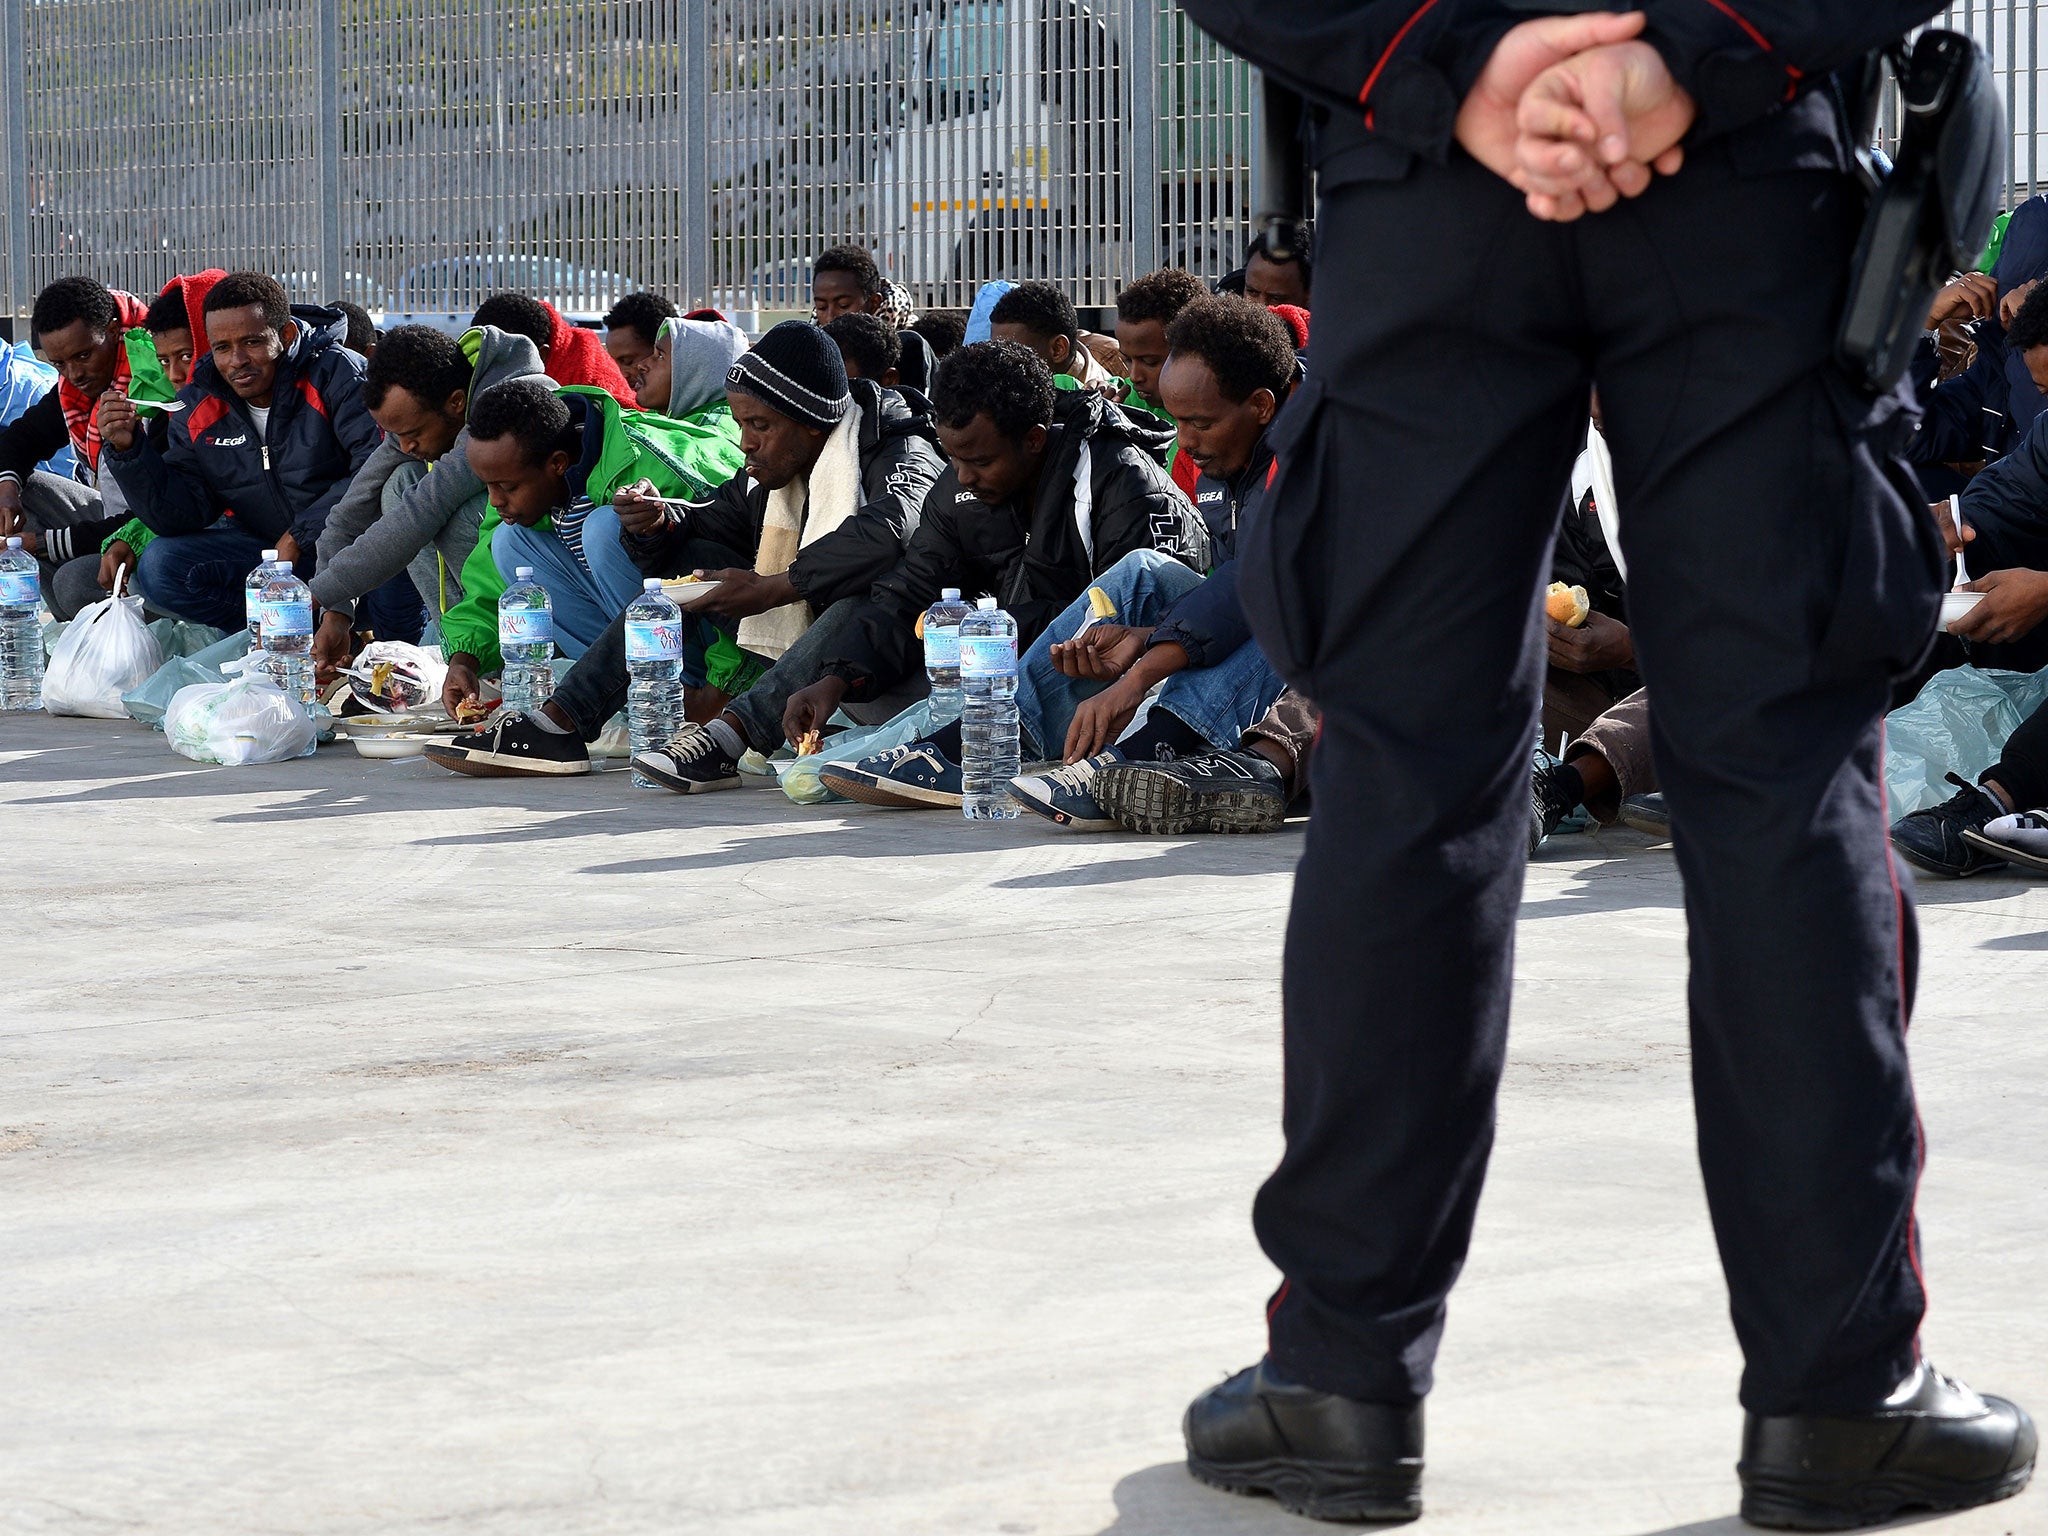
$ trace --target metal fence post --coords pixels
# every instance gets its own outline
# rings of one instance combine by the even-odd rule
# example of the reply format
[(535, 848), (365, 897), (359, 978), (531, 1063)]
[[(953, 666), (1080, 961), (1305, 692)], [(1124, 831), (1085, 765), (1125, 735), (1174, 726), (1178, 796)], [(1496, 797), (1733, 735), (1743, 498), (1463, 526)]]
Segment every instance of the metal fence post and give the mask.
[(318, 0), (318, 52), (316, 142), (320, 202), (317, 300), (322, 301), (351, 296), (344, 289), (341, 218), (342, 183), (341, 170), (341, 59), (340, 0)]
[(26, 14), (29, 0), (4, 0), (4, 32), (0, 32), (0, 45), (5, 55), (6, 136), (7, 162), (14, 172), (7, 176), (6, 314), (9, 319), (25, 314), (31, 305), (29, 254), (30, 160), (28, 145)]
[(709, 197), (709, 145), (711, 70), (709, 5), (702, 0), (683, 0), (680, 108), (681, 125), (680, 162), (677, 168), (680, 194), (681, 277), (683, 295), (690, 307), (711, 303), (712, 272)]
[(1125, 37), (1126, 95), (1131, 112), (1129, 174), (1125, 197), (1131, 271), (1120, 274), (1126, 280), (1152, 272), (1161, 265), (1159, 242), (1162, 214), (1159, 146), (1160, 114), (1158, 109), (1160, 0), (1127, 0)]

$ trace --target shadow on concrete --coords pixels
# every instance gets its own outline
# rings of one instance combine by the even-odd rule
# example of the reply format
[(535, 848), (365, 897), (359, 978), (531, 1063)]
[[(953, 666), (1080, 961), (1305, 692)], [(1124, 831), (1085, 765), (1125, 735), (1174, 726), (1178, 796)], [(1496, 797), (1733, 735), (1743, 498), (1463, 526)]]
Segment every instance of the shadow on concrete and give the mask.
[(2033, 932), (2013, 934), (1988, 939), (1979, 944), (1980, 949), (1998, 951), (2048, 951), (2048, 929)]
[(1150, 1467), (1120, 1479), (1113, 1492), (1117, 1518), (1095, 1536), (1285, 1536), (1343, 1529), (1398, 1530), (1402, 1527), (1335, 1526), (1289, 1515), (1270, 1499), (1238, 1496), (1208, 1488), (1194, 1480), (1180, 1461)]

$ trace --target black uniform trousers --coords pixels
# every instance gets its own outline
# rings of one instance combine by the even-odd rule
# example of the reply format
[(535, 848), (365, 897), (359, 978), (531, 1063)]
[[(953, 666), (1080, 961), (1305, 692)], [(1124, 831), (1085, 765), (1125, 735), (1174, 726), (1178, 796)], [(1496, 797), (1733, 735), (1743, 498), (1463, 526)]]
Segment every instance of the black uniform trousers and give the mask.
[(1640, 199), (1566, 226), (1536, 222), (1509, 188), (1466, 157), (1325, 194), (1310, 379), (1275, 427), (1280, 466), (1244, 558), (1244, 596), (1268, 656), (1323, 709), (1312, 818), (1288, 927), (1285, 978), (1285, 1155), (1254, 1206), (1258, 1238), (1285, 1278), (1269, 1308), (1271, 1360), (1284, 1377), (1359, 1399), (1407, 1404), (1423, 1395), (1486, 1171), (1504, 1052), (1543, 660), (1539, 613), (1561, 498), (1597, 380), (1613, 453), (1637, 654), (1657, 704), (1652, 747), (1672, 811), (1690, 929), (1690, 1027), (1699, 1155), (1745, 1363), (1741, 1401), (1758, 1413), (1869, 1405), (1912, 1369), (1923, 1305), (1912, 1210), (1922, 1150), (1904, 1040), (1918, 945), (1904, 877), (1890, 856), (1880, 768), (1888, 679), (1912, 666), (1933, 632), (1943, 553), (1895, 445), (1905, 425), (1892, 398), (1871, 405), (1827, 361), (1861, 206), (1835, 170), (1740, 174), (1733, 155), (1708, 146)]

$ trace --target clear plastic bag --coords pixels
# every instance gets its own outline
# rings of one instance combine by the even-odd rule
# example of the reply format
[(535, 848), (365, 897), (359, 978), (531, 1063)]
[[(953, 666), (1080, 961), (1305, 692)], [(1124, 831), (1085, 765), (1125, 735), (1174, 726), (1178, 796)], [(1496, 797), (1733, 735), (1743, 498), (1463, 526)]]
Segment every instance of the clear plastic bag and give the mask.
[(192, 655), (174, 654), (142, 684), (121, 696), (127, 715), (140, 722), (161, 729), (166, 710), (176, 693), (189, 685), (225, 682), (224, 666), (246, 656), (248, 645), (247, 631), (239, 631)]
[(164, 718), (164, 733), (174, 751), (194, 760), (232, 766), (278, 762), (312, 755), (318, 747), (317, 725), (304, 707), (266, 678), (244, 675), (224, 683), (201, 683), (182, 687), (171, 700)]
[[(850, 762), (925, 738), (932, 728), (929, 700), (921, 700), (883, 724), (871, 727), (856, 727), (824, 740), (819, 753), (790, 760), (772, 760), (770, 766), (777, 772), (783, 793), (798, 804), (814, 804), (843, 799), (822, 785), (818, 772), (827, 764)], [(845, 722), (844, 715), (835, 715), (835, 721)]]
[(1944, 776), (1951, 772), (1971, 782), (1997, 761), (2009, 736), (2026, 717), (2048, 700), (2048, 672), (2029, 674), (1964, 667), (1936, 673), (1913, 701), (1887, 716), (1885, 773), (1889, 815), (1895, 818), (1942, 803), (1956, 793)]
[(143, 621), (141, 598), (121, 596), (118, 578), (114, 595), (86, 607), (68, 625), (52, 651), (42, 687), (44, 709), (50, 714), (116, 719), (127, 718), (121, 696), (146, 681), (163, 663), (162, 649)]

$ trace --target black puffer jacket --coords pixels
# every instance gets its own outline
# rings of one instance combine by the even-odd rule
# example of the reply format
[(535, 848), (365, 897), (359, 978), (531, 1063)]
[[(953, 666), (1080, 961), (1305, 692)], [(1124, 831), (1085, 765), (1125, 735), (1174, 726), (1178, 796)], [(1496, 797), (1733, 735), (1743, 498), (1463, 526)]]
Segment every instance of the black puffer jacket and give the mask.
[[(1062, 610), (1126, 555), (1140, 549), (1157, 549), (1202, 572), (1210, 563), (1209, 539), (1201, 517), (1159, 463), (1172, 429), (1139, 419), (1089, 391), (1061, 391), (1056, 398), (1054, 425), (1035, 503), (990, 506), (962, 488), (950, 467), (932, 488), (916, 533), (894, 569), (875, 583), (855, 633), (824, 670), (849, 682), (853, 699), (863, 699), (907, 677), (921, 662), (915, 620), (948, 587), (958, 587), (967, 600), (993, 595), (1018, 624), (1020, 649), (1030, 644)], [(1078, 503), (1079, 467), (1084, 447), (1088, 454), (1086, 532)]]
[[(861, 594), (896, 564), (915, 529), (926, 496), (946, 465), (937, 447), (930, 408), (920, 395), (882, 388), (867, 380), (852, 380), (852, 396), (861, 414), (858, 446), (865, 502), (847, 522), (800, 550), (787, 573), (798, 593), (818, 613), (841, 598)], [(637, 565), (649, 575), (667, 577), (684, 574), (685, 546), (691, 538), (709, 539), (741, 552), (758, 550), (769, 494), (741, 471), (703, 503), (690, 506), (675, 523), (645, 539), (627, 538), (626, 544)]]
[(363, 359), (343, 346), (347, 318), (338, 309), (293, 306), (297, 337), (276, 370), (267, 432), (259, 435), (245, 405), (220, 376), (210, 356), (200, 358), (179, 398), (187, 408), (172, 419), (162, 453), (140, 436), (125, 455), (108, 446), (103, 455), (140, 521), (160, 536), (195, 533), (231, 511), (236, 526), (267, 544), (289, 531), (310, 563), (327, 514), (383, 438), (362, 400)]

